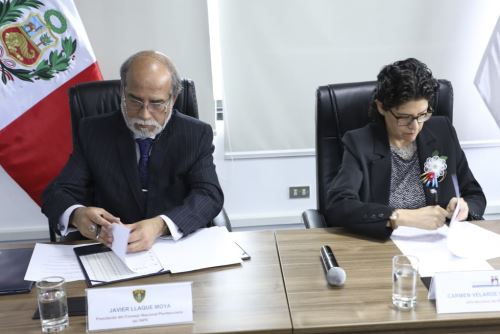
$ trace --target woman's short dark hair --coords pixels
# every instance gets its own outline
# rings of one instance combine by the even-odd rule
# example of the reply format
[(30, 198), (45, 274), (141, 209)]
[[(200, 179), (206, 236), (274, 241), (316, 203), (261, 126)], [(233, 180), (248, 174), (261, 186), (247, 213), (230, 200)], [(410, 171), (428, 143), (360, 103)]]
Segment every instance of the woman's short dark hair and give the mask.
[(409, 58), (405, 60), (397, 61), (382, 68), (377, 77), (377, 83), (372, 98), (370, 114), (371, 120), (383, 121), (383, 117), (377, 110), (375, 99), (381, 102), (384, 110), (389, 110), (393, 108), (398, 107), (407, 102), (421, 99), (425, 99), (432, 105), (439, 85), (437, 81), (433, 76), (431, 71), (425, 64), (414, 58)]

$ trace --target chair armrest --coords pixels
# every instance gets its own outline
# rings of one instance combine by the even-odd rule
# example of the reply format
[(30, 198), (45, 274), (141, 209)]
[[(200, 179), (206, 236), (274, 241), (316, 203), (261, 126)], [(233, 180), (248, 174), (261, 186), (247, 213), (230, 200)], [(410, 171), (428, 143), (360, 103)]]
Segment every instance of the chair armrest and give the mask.
[(224, 208), (222, 208), (221, 212), (214, 218), (212, 222), (214, 226), (225, 226), (229, 232), (232, 232), (232, 228), (231, 225), (229, 218)]
[(302, 214), (303, 221), (306, 229), (315, 228), (323, 228), (327, 227), (326, 223), (323, 216), (318, 210), (314, 209), (309, 209), (305, 211)]

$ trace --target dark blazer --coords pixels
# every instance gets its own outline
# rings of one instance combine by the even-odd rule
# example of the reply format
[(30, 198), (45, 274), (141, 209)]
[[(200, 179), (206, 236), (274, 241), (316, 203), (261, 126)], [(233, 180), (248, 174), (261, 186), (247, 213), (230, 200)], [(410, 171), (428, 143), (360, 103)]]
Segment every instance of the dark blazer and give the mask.
[[(344, 226), (354, 232), (382, 239), (390, 236), (392, 229), (386, 226), (390, 216), (395, 208), (388, 207), (390, 191), (391, 167), (391, 155), (387, 132), (384, 124), (379, 122), (373, 122), (362, 128), (347, 132), (343, 137), (344, 151), (341, 169), (333, 181), (327, 196), (327, 208), (325, 216), (328, 226)], [(438, 204), (445, 208), (451, 198), (455, 196), (451, 175), (456, 173), (459, 183), (460, 193), (467, 203), (469, 208), (469, 219), (481, 219), (486, 205), (486, 200), (481, 188), (469, 168), (466, 157), (461, 148), (455, 131), (450, 121), (446, 117), (434, 116), (425, 123), (417, 138), (418, 153), (421, 172), (427, 158), (432, 156), (433, 151), (438, 151), (440, 156), (447, 156), (447, 175), (438, 187)], [(432, 200), (426, 190), (426, 201), (429, 206)]]
[(42, 209), (54, 230), (59, 231), (57, 226), (61, 215), (70, 206), (76, 204), (101, 207), (121, 219), (122, 223), (131, 223), (163, 214), (170, 218), (185, 235), (205, 226), (221, 211), (223, 203), (223, 194), (217, 177), (212, 155), (214, 150), (212, 127), (196, 119), (174, 111), (166, 127), (154, 141), (149, 161), (149, 192), (143, 193), (140, 186), (136, 148), (136, 144), (130, 131), (127, 127), (120, 112), (111, 113), (87, 118), (81, 121), (79, 132), (79, 141), (61, 173), (46, 189), (42, 198)]

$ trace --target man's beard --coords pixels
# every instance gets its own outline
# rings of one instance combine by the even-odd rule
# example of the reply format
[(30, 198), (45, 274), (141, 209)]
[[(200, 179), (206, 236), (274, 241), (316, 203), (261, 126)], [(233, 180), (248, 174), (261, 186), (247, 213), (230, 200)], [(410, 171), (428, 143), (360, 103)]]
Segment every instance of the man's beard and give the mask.
[[(169, 120), (171, 116), (171, 111), (163, 126), (158, 122), (155, 119), (145, 120), (128, 116), (124, 99), (122, 99), (121, 106), (122, 114), (124, 119), (127, 126), (133, 134), (135, 138), (150, 138), (154, 139), (165, 127)], [(139, 127), (134, 126), (139, 124)], [(154, 127), (150, 130), (151, 126)], [(143, 127), (147, 125), (149, 127)]]

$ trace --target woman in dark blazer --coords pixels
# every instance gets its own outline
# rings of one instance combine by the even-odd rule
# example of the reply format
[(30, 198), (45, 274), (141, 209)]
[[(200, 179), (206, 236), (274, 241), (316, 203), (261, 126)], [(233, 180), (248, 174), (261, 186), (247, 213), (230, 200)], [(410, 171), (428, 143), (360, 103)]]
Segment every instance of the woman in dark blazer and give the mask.
[[(371, 114), (373, 122), (362, 128), (348, 132), (343, 136), (344, 150), (342, 165), (328, 193), (326, 219), (329, 224), (344, 226), (354, 232), (381, 239), (387, 238), (399, 226), (410, 226), (425, 229), (438, 229), (450, 217), (458, 202), (460, 203), (459, 220), (481, 220), (487, 203), (482, 190), (469, 168), (465, 155), (460, 147), (456, 133), (448, 118), (432, 115), (431, 103), (435, 97), (439, 85), (426, 65), (415, 59), (411, 58), (385, 66), (378, 75), (377, 87), (374, 92)], [(461, 198), (456, 197), (451, 175), (457, 176)]]

